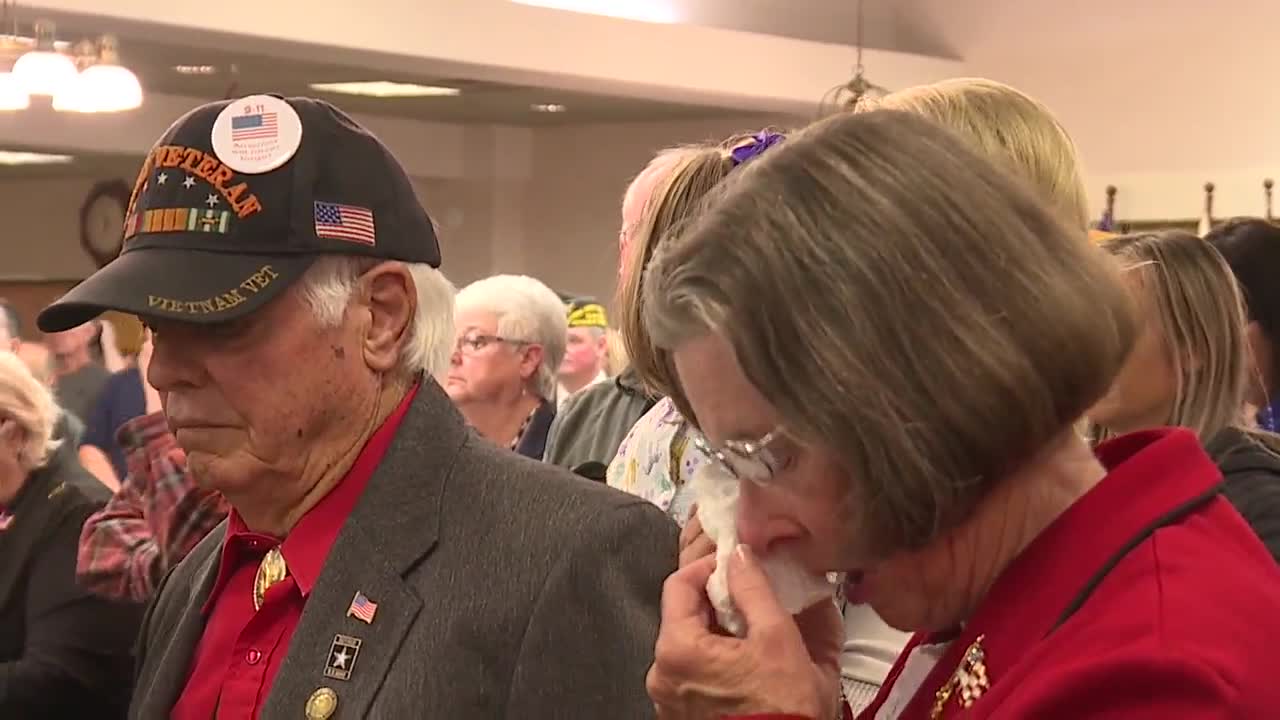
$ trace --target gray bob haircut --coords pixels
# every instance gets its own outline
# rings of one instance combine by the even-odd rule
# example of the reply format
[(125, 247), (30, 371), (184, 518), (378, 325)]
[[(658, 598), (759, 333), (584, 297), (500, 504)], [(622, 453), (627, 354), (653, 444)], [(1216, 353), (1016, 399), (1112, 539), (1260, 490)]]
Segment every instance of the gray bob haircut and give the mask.
[(913, 114), (883, 109), (821, 120), (733, 174), (712, 193), (705, 211), (654, 259), (645, 288), (645, 317), (656, 345), (672, 350), (708, 332), (729, 340), (748, 379), (778, 411), (782, 425), (798, 442), (832, 452), (849, 476), (850, 519), (871, 548), (883, 554), (924, 546), (965, 519), (996, 483), (1063, 436), (1107, 390), (1135, 339), (1135, 316), (1116, 264), (1025, 187), (951, 132)]
[(456, 294), (455, 311), (478, 310), (489, 312), (496, 316), (497, 334), (502, 337), (540, 346), (542, 350), (542, 361), (532, 378), (533, 389), (541, 399), (555, 401), (558, 384), (557, 372), (566, 352), (568, 324), (565, 304), (556, 293), (536, 278), (522, 275), (493, 275), (469, 284)]

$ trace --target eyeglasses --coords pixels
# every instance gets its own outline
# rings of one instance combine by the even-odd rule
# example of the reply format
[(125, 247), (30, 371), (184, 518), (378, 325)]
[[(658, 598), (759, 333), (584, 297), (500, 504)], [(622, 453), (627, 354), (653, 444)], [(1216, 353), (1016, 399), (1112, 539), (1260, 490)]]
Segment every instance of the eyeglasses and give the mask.
[(718, 447), (713, 447), (701, 432), (691, 432), (691, 441), (697, 449), (715, 461), (720, 468), (736, 480), (749, 480), (758, 484), (769, 484), (784, 464), (782, 456), (769, 447), (783, 435), (783, 429), (779, 427), (755, 440), (728, 440)]
[(506, 338), (495, 335), (478, 334), (465, 336), (458, 339), (455, 345), (455, 352), (470, 356), (493, 344), (503, 343), (517, 346), (528, 345), (527, 341)]

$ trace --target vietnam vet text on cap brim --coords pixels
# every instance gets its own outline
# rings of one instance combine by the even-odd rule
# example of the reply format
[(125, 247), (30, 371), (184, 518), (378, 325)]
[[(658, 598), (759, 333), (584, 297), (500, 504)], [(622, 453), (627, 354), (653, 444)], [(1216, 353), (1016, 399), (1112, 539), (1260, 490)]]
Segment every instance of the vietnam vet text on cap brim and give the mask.
[(171, 126), (148, 154), (139, 173), (126, 213), (121, 255), (41, 312), (36, 322), (42, 331), (53, 332), (77, 326), (108, 310), (197, 323), (215, 323), (237, 319), (261, 307), (299, 279), (318, 256), (342, 255), (440, 266), (440, 249), (431, 220), (418, 201), (408, 175), (383, 143), (332, 105), (314, 99), (256, 95), (236, 100), (211, 103), (191, 111)]
[[(306, 255), (262, 256), (241, 256), (173, 248), (154, 248), (145, 252), (125, 253), (74, 288), (39, 314), (39, 327), (47, 333), (75, 327), (91, 320), (109, 308), (148, 318), (164, 318), (190, 322), (229, 321), (239, 318), (264, 305), (304, 274), (316, 257)], [(226, 283), (225, 278), (241, 278), (239, 283)]]

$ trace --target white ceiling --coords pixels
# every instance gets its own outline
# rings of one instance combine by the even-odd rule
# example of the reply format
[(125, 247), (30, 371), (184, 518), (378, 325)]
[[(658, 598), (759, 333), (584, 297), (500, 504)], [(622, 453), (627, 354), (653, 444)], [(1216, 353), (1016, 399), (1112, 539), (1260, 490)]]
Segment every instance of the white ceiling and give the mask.
[[(683, 20), (691, 24), (772, 35), (825, 43), (855, 46), (858, 38), (858, 0), (670, 0)], [(863, 0), (863, 42), (866, 47), (958, 60), (958, 52), (936, 23), (930, 20), (926, 0)]]
[[(377, 99), (337, 96), (329, 98), (349, 111), (448, 122), (471, 122), (536, 126), (587, 122), (652, 121), (713, 117), (727, 112), (715, 107), (635, 99), (596, 93), (584, 93), (470, 79), (465, 69), (437, 65), (395, 75), (367, 70), (349, 53), (330, 53), (328, 62), (308, 61), (297, 48), (279, 47), (246, 52), (244, 45), (226, 41), (215, 32), (196, 36), (110, 23), (121, 38), (121, 59), (138, 73), (147, 92), (213, 98), (256, 92), (315, 95), (307, 86), (312, 82), (392, 80), (459, 87), (464, 92), (456, 97)], [(669, 0), (689, 24), (851, 46), (858, 40), (858, 0)], [(868, 48), (955, 59), (958, 53), (938, 29), (936, 0), (864, 0), (862, 39)], [(73, 39), (106, 29), (98, 18), (60, 17), (58, 27), (59, 39)], [(173, 65), (213, 65), (218, 74), (208, 77), (181, 76), (172, 71)], [(534, 112), (532, 104), (566, 105), (568, 112), (556, 114)], [(875, 79), (875, 64), (868, 62), (868, 73)], [(849, 51), (849, 67), (854, 66), (855, 52)], [(832, 86), (845, 78), (831, 77)]]
[[(533, 86), (475, 80), (432, 67), (409, 73), (390, 73), (369, 70), (343, 53), (330, 54), (328, 62), (301, 59), (296, 52), (248, 51), (221, 46), (219, 35), (211, 34), (198, 43), (187, 42), (187, 38), (143, 32), (125, 24), (111, 27), (119, 37), (121, 62), (136, 72), (145, 92), (212, 99), (268, 92), (289, 95), (323, 96), (348, 112), (401, 117), (438, 122), (542, 126), (574, 123), (637, 122), (705, 118), (727, 115), (724, 108), (541, 88)], [(308, 86), (312, 83), (384, 80), (460, 88), (458, 96), (377, 98), (319, 93)], [(57, 23), (58, 39), (74, 41), (104, 30), (96, 20), (70, 18)], [(174, 68), (179, 65), (212, 67), (216, 72), (207, 76), (179, 74)], [(534, 105), (563, 105), (565, 113), (537, 112)], [(21, 26), (18, 31), (30, 35), (30, 27)]]

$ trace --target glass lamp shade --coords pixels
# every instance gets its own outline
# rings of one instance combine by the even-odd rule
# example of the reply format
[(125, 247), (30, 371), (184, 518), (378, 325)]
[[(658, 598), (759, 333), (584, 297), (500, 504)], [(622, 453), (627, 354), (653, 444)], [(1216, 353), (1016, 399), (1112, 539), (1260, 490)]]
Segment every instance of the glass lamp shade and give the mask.
[(29, 107), (30, 102), (29, 95), (23, 85), (9, 72), (0, 72), (0, 111), (10, 111), (23, 110)]
[(80, 73), (64, 92), (53, 97), (54, 110), (77, 112), (117, 112), (135, 109), (142, 104), (143, 94), (138, 80), (134, 73), (123, 66), (111, 64), (100, 64), (91, 66)]
[(77, 68), (71, 58), (57, 51), (33, 50), (24, 54), (15, 62), (12, 73), (22, 85), (29, 95), (38, 95), (55, 96), (66, 89), (76, 78), (78, 74)]

